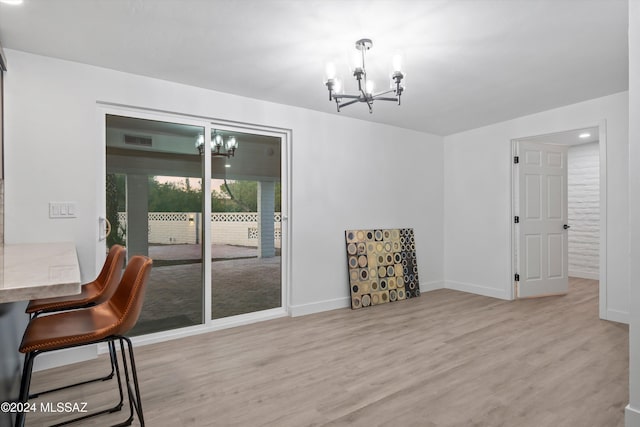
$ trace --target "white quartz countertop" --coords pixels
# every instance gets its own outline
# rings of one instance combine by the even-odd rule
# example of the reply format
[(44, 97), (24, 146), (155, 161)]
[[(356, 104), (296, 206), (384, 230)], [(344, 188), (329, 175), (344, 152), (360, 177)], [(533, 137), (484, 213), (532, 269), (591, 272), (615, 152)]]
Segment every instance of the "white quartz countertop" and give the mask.
[(70, 242), (51, 243), (7, 244), (0, 246), (0, 303), (3, 303), (76, 294), (80, 293), (80, 273), (75, 244)]

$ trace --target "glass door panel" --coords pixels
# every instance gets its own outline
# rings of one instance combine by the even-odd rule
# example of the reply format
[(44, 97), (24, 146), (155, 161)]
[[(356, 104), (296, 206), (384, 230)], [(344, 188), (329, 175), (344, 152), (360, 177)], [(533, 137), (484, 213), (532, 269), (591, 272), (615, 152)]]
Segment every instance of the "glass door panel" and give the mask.
[(219, 140), (223, 145), (231, 138), (235, 138), (238, 146), (232, 156), (212, 152), (211, 204), (212, 208), (211, 228), (212, 256), (211, 271), (212, 315), (213, 319), (282, 307), (281, 240), (281, 191), (281, 138), (212, 129), (212, 141)]
[(138, 254), (150, 256), (154, 262), (141, 315), (131, 335), (139, 335), (200, 324), (204, 321), (203, 306), (203, 196), (202, 187), (203, 159), (194, 143), (204, 132), (204, 127), (111, 115), (106, 116), (106, 201), (107, 217), (113, 229), (107, 240), (107, 245), (120, 244), (126, 246), (128, 258)]

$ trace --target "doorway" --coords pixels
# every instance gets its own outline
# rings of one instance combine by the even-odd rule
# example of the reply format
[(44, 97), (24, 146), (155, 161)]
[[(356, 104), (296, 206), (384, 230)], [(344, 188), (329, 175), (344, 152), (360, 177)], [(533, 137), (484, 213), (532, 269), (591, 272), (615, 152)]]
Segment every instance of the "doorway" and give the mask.
[[(606, 133), (605, 124), (603, 120), (599, 125), (556, 133), (516, 139), (512, 141), (512, 156), (517, 156), (519, 149), (519, 145), (528, 143), (556, 145), (566, 151), (568, 176), (563, 202), (567, 210), (566, 223), (568, 227), (566, 245), (563, 249), (566, 253), (567, 261), (566, 270), (569, 276), (590, 279), (599, 281), (599, 312), (601, 318), (606, 318)], [(518, 182), (518, 165), (514, 163), (512, 183), (512, 271), (513, 275), (512, 298), (519, 298), (518, 288), (520, 272), (526, 269), (526, 259), (519, 241), (522, 231), (516, 222), (521, 208), (522, 189)]]

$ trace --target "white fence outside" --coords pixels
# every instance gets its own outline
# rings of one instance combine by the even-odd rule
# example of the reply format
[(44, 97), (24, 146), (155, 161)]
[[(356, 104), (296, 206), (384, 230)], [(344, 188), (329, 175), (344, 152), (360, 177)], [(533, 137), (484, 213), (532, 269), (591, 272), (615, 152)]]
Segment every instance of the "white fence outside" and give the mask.
[[(200, 243), (201, 228), (201, 213), (167, 212), (148, 212), (148, 219), (149, 226), (148, 235), (149, 244), (193, 244)], [(215, 244), (226, 244), (258, 247), (258, 214), (254, 212), (238, 212), (236, 213), (212, 213), (211, 224), (211, 241)], [(274, 215), (274, 244), (276, 248), (281, 248), (281, 214), (277, 211)], [(126, 212), (118, 212), (119, 224), (126, 224)]]

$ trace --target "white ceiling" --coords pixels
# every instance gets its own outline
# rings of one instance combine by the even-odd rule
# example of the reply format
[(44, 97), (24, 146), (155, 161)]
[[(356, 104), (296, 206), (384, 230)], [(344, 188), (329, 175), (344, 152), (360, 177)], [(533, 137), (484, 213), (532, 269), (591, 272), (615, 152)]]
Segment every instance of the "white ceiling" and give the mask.
[[(522, 141), (526, 141), (574, 146), (575, 145), (597, 142), (599, 141), (599, 127), (591, 127), (589, 128), (585, 128), (550, 134), (529, 137), (518, 139)], [(580, 135), (586, 135), (581, 137)]]
[(447, 1), (389, 0), (25, 0), (23, 6), (0, 5), (0, 43), (7, 49), (16, 49), (237, 94), (337, 114), (322, 81), (326, 61), (334, 61), (349, 91), (355, 89), (346, 66), (356, 40), (367, 36), (375, 43), (367, 56), (369, 76), (385, 87), (393, 54), (404, 55), (407, 87), (400, 107), (390, 102), (377, 102), (371, 115), (363, 104), (344, 108), (343, 115), (444, 135), (626, 90), (628, 86), (627, 0), (451, 0)]

